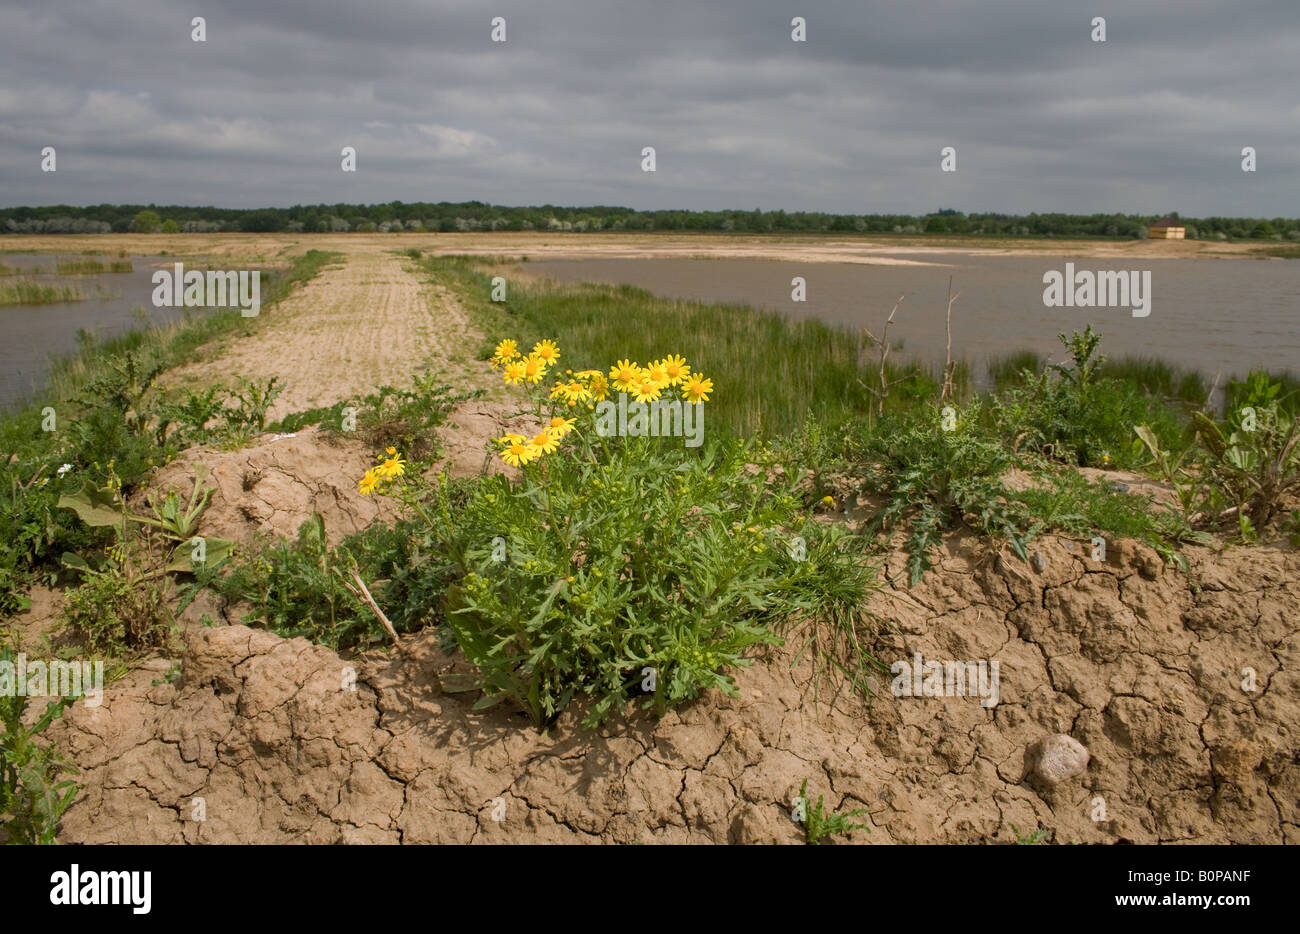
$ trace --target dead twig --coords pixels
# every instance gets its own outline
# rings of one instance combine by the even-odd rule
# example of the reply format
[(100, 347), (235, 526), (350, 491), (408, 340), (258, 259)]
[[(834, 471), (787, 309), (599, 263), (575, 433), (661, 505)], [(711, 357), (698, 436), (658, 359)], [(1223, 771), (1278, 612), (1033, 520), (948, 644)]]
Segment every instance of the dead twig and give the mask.
[(955, 296), (952, 292), (952, 276), (950, 275), (948, 283), (948, 293), (946, 319), (947, 345), (946, 359), (944, 371), (944, 381), (941, 396), (942, 400), (950, 401), (954, 395), (953, 374), (953, 365), (951, 357), (951, 310), (954, 303), (961, 296), (959, 291)]
[[(864, 325), (861, 330), (878, 350), (878, 364), (879, 391), (867, 385), (862, 379), (858, 379), (859, 384), (877, 400), (878, 415), (883, 415), (883, 406), (890, 386), (909, 378), (912, 374), (893, 381), (887, 380), (885, 365), (889, 350), (887, 339), (888, 329), (893, 320), (897, 310), (905, 296), (901, 296), (892, 308), (879, 339)], [(863, 347), (860, 339), (859, 344), (859, 368), (863, 363)]]
[(357, 587), (344, 581), (344, 585), (355, 595), (369, 606), (393, 639), (400, 651), (398, 636), (392, 624), (376, 602), (356, 569), (352, 568), (350, 574)]

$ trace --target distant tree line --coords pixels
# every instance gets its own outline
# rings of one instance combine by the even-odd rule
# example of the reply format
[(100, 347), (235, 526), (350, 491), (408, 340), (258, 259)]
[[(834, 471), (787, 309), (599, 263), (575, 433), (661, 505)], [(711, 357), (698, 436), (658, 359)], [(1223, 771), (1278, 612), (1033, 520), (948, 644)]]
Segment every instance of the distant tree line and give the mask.
[[(824, 212), (636, 210), (618, 207), (504, 206), (476, 202), (405, 203), (397, 201), (372, 205), (335, 204), (253, 209), (142, 205), (49, 206), (0, 208), (0, 233), (254, 232), (264, 233), (549, 231), (566, 232), (619, 231), (677, 231), (763, 233), (967, 234), (984, 236), (1142, 238), (1161, 215), (966, 214), (946, 208), (927, 215), (831, 214)], [(1300, 240), (1300, 218), (1182, 218), (1189, 239)]]

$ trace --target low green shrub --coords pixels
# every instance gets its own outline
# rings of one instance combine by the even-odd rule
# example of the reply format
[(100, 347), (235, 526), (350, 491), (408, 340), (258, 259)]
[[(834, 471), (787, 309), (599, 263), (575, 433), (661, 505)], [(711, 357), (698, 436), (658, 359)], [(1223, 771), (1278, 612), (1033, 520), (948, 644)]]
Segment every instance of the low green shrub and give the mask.
[(156, 556), (148, 546), (132, 542), (112, 547), (100, 567), (93, 567), (88, 562), (78, 568), (84, 581), (66, 592), (62, 615), (63, 626), (91, 652), (112, 657), (141, 654), (168, 644), (174, 620), (169, 604), (171, 582), (157, 565)]
[[(55, 718), (59, 718), (75, 698), (61, 697), (49, 703), (41, 716), (29, 727), (24, 721), (29, 699), (24, 692), (0, 691), (0, 837), (0, 844), (54, 844), (60, 818), (73, 803), (78, 788), (72, 780), (58, 778), (63, 774), (76, 771), (52, 745), (38, 740)], [(0, 648), (0, 662), (15, 664), (8, 645)]]
[(963, 524), (981, 533), (1007, 537), (1016, 553), (1025, 556), (1026, 527), (1001, 479), (1013, 462), (1010, 453), (982, 426), (983, 403), (976, 399), (960, 409), (927, 409), (884, 418), (873, 427), (849, 435), (846, 453), (850, 468), (867, 494), (884, 499), (869, 523), (874, 532), (906, 528), (910, 580), (914, 585), (931, 565), (931, 554), (947, 531)]
[(322, 517), (315, 515), (301, 526), (295, 541), (275, 541), (237, 553), (228, 574), (212, 582), (212, 588), (232, 603), (248, 603), (251, 607), (243, 621), (261, 624), (287, 638), (301, 636), (336, 649), (365, 648), (391, 641), (374, 612), (359, 594), (352, 571), (361, 577), (398, 632), (412, 632), (441, 621), (441, 605), (446, 579), (445, 569), (422, 544), (421, 530), (404, 521), (391, 525), (379, 523), (330, 547)]
[(444, 423), (449, 412), (459, 403), (482, 397), (482, 390), (458, 393), (427, 371), (414, 377), (409, 389), (385, 385), (362, 397), (289, 415), (269, 427), (279, 432), (295, 432), (309, 426), (318, 425), (332, 432), (351, 434), (374, 448), (401, 447), (406, 455), (416, 460), (429, 460), (437, 451), (436, 429)]
[(1135, 382), (1101, 376), (1105, 357), (1097, 353), (1100, 337), (1089, 324), (1084, 332), (1058, 336), (1070, 353), (1071, 365), (1054, 364), (1038, 373), (1023, 372), (1020, 382), (1010, 386), (997, 396), (992, 407), (993, 420), (1014, 451), (1032, 451), (1072, 465), (1131, 467), (1141, 462), (1144, 456), (1132, 433), (1135, 425), (1146, 424), (1167, 448), (1177, 446), (1184, 429), (1174, 412), (1160, 400), (1143, 392)]
[(1180, 511), (1153, 505), (1148, 498), (1117, 490), (1111, 482), (1091, 482), (1076, 470), (1065, 469), (1035, 474), (1036, 485), (1009, 494), (1031, 530), (1051, 529), (1089, 538), (1103, 532), (1107, 538), (1139, 540), (1149, 544), (1170, 563), (1186, 569), (1186, 562), (1176, 549), (1177, 543), (1187, 541), (1206, 542), (1204, 536), (1196, 534)]
[[(540, 724), (550, 723), (576, 695), (594, 700), (587, 722), (592, 725), (615, 713), (650, 671), (656, 684), (651, 700), (660, 711), (713, 687), (736, 694), (729, 670), (750, 664), (744, 653), (753, 645), (779, 643), (779, 631), (805, 614), (825, 613), (828, 602), (860, 600), (866, 579), (835, 532), (805, 519), (793, 490), (770, 490), (761, 470), (750, 470), (763, 455), (738, 444), (710, 446), (699, 458), (664, 451), (651, 439), (628, 439), (589, 462), (557, 456), (542, 469), (529, 467), (519, 484), (497, 477), (477, 481), (462, 505), (442, 486), (435, 527), (459, 577), (449, 592), (448, 624), (465, 656), (479, 666), (488, 700), (514, 699)], [(818, 585), (834, 575), (851, 584), (833, 589)]]
[[(603, 370), (562, 377), (550, 396), (540, 382), (548, 367), (533, 360), (537, 383), (528, 383), (511, 342), (497, 362), (527, 387), (540, 427), (535, 438), (501, 438), (503, 459), (521, 466), (519, 480), (500, 475), (430, 485), (395, 454), (364, 478), (361, 486), (397, 497), (428, 526), (436, 552), (449, 565), (444, 617), (454, 643), (479, 670), (480, 706), (511, 700), (546, 727), (576, 698), (591, 702), (584, 722), (591, 727), (620, 712), (635, 697), (661, 711), (711, 688), (737, 693), (730, 671), (752, 663), (747, 654), (753, 646), (776, 644), (801, 626), (850, 629), (836, 644), (857, 652), (841, 663), (856, 677), (869, 660), (853, 632), (854, 609), (873, 576), (842, 530), (812, 521), (791, 484), (773, 479), (777, 471), (769, 450), (731, 439), (688, 449), (678, 438), (602, 436), (595, 430), (598, 415), (578, 401), (606, 394)], [(639, 384), (652, 370), (623, 362)], [(710, 381), (692, 383), (697, 393), (712, 392)], [(660, 390), (677, 386), (665, 376)]]

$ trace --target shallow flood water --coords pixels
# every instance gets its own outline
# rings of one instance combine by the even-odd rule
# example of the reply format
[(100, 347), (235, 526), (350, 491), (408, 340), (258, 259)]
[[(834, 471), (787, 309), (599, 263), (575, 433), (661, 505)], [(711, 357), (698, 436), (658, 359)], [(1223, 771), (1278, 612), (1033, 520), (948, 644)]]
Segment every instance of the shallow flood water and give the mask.
[[(524, 268), (565, 281), (615, 282), (641, 287), (661, 297), (741, 304), (778, 311), (793, 318), (813, 317), (856, 329), (866, 325), (879, 337), (894, 301), (904, 297), (889, 331), (889, 343), (904, 342), (892, 359), (920, 358), (941, 365), (945, 357), (945, 318), (949, 274), (954, 293), (961, 293), (952, 309), (952, 355), (972, 362), (980, 384), (986, 359), (1026, 347), (1061, 361), (1065, 352), (1055, 335), (1092, 324), (1103, 336), (1102, 351), (1111, 357), (1153, 356), (1213, 375), (1245, 374), (1251, 368), (1300, 371), (1300, 260), (1137, 259), (1127, 264), (1110, 259), (963, 255), (944, 257), (941, 265), (864, 265), (720, 259), (607, 259), (534, 261)], [(1045, 307), (1043, 277), (1051, 269), (1064, 274), (1069, 261), (1077, 271), (1149, 270), (1151, 290), (1149, 315), (1135, 318), (1130, 308)], [(793, 302), (791, 280), (798, 275), (806, 280), (806, 302)], [(934, 264), (934, 255), (896, 257)]]
[(84, 275), (55, 275), (57, 260), (87, 259), (107, 264), (126, 257), (102, 255), (0, 254), (0, 262), (23, 271), (19, 275), (0, 278), (0, 283), (20, 278), (47, 285), (74, 286), (84, 292), (86, 300), (52, 304), (0, 306), (0, 323), (5, 337), (0, 343), (0, 409), (32, 394), (43, 383), (51, 356), (67, 354), (77, 350), (77, 332), (83, 329), (102, 340), (153, 324), (162, 324), (183, 318), (187, 309), (153, 306), (151, 276), (157, 268), (170, 268), (176, 257), (132, 256), (133, 272)]

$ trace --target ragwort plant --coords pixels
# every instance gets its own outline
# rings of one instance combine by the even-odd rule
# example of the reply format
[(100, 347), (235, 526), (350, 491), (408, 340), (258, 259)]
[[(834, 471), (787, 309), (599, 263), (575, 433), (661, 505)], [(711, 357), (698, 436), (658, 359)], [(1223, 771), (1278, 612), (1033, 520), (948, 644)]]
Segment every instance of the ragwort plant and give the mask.
[[(423, 519), (451, 569), (445, 598), (447, 627), (453, 642), (478, 669), (479, 707), (512, 700), (545, 728), (576, 699), (590, 703), (584, 723), (591, 727), (619, 713), (634, 699), (660, 711), (714, 688), (735, 695), (732, 671), (749, 665), (751, 647), (781, 643), (784, 632), (818, 618), (852, 626), (852, 611), (871, 575), (840, 530), (825, 530), (804, 514), (794, 490), (771, 483), (767, 451), (735, 441), (709, 443), (695, 452), (652, 437), (603, 438), (596, 430), (596, 405), (620, 391), (643, 403), (679, 394), (686, 405), (705, 405), (714, 386), (675, 355), (642, 367), (625, 359), (609, 369), (565, 372), (548, 388), (542, 383), (555, 374), (558, 348), (542, 340), (527, 357), (503, 340), (492, 359), (508, 384), (526, 388), (537, 431), (498, 438), (500, 460), (520, 470), (517, 479), (501, 475), (429, 487), (395, 450), (360, 480), (363, 493), (387, 492)], [(865, 662), (861, 655), (845, 667), (856, 672)]]

